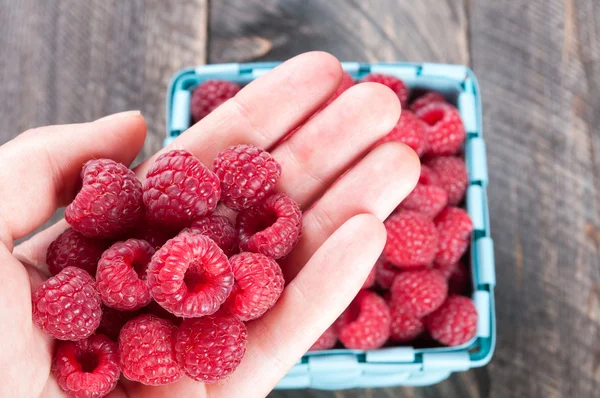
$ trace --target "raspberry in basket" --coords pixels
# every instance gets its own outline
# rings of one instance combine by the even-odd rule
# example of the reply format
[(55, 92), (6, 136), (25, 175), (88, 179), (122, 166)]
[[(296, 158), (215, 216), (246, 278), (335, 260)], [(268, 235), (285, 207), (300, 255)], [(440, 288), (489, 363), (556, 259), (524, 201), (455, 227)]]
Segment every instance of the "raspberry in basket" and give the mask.
[(52, 275), (56, 275), (63, 269), (70, 266), (78, 267), (86, 271), (92, 275), (95, 275), (98, 262), (102, 254), (108, 245), (106, 241), (86, 237), (70, 227), (61, 234), (49, 245), (46, 255), (46, 261), (49, 270)]
[(227, 217), (216, 215), (210, 215), (198, 219), (193, 222), (190, 228), (193, 231), (204, 235), (213, 240), (223, 251), (227, 256), (231, 256), (235, 251), (235, 246), (237, 237), (235, 228), (233, 224)]
[(119, 338), (119, 350), (121, 370), (127, 379), (154, 386), (167, 384), (177, 381), (183, 375), (175, 357), (174, 344), (177, 327), (167, 320), (148, 314), (143, 314), (127, 322), (121, 331)]
[(395, 266), (386, 260), (382, 256), (377, 262), (375, 266), (376, 271), (375, 274), (376, 281), (378, 286), (383, 289), (389, 289), (391, 286), (395, 277), (401, 272), (400, 269)]
[(325, 331), (314, 344), (310, 347), (308, 351), (315, 351), (331, 349), (336, 345), (337, 341), (337, 337), (336, 330), (334, 324), (327, 329)]
[(133, 228), (143, 214), (142, 187), (135, 174), (124, 165), (109, 159), (98, 159), (85, 162), (81, 172), (82, 186), (72, 203), (68, 205), (65, 211), (65, 219), (75, 230), (86, 236), (99, 238), (114, 237)]
[(401, 209), (416, 211), (430, 218), (433, 218), (446, 207), (448, 200), (448, 196), (444, 188), (434, 185), (426, 185), (419, 182), (412, 191), (402, 202), (400, 206)]
[(389, 217), (385, 222), (385, 226), (387, 231), (387, 239), (383, 254), (388, 261), (400, 268), (417, 268), (431, 265), (436, 255), (438, 242), (438, 233), (432, 220), (422, 214), (412, 211), (403, 211)]
[(442, 265), (434, 262), (433, 268), (440, 271), (448, 281), (448, 295), (457, 294), (459, 295), (466, 294), (470, 284), (469, 273), (465, 265), (461, 260), (459, 262), (451, 264)]
[(234, 275), (234, 285), (230, 295), (222, 308), (244, 322), (259, 318), (275, 304), (284, 289), (284, 280), (282, 272), (278, 264), (271, 258), (259, 253), (243, 252), (231, 257), (229, 261)]
[(420, 336), (425, 331), (425, 325), (421, 319), (413, 315), (412, 311), (405, 308), (405, 306), (401, 303), (395, 303), (390, 303), (391, 327), (390, 340), (400, 343), (403, 343), (411, 341)]
[(97, 398), (104, 397), (116, 387), (120, 375), (118, 345), (102, 334), (94, 334), (86, 339), (75, 342), (67, 341), (58, 341), (52, 364), (52, 370), (61, 389), (66, 392), (69, 397), (76, 398)]
[(431, 336), (437, 341), (448, 346), (457, 346), (466, 343), (475, 336), (477, 328), (477, 311), (473, 302), (469, 298), (457, 295), (448, 297), (441, 307), (426, 318), (426, 326)]
[(361, 83), (366, 82), (370, 82), (379, 83), (384, 85), (391, 89), (398, 97), (400, 101), (402, 108), (406, 108), (408, 101), (410, 93), (408, 86), (400, 79), (393, 76), (375, 73), (372, 73), (367, 75), (360, 80)]
[(230, 294), (234, 281), (234, 277), (228, 260), (224, 253), (210, 238), (186, 229), (159, 249), (152, 258), (147, 272), (149, 285), (151, 294), (157, 303), (170, 312), (180, 317), (199, 317), (215, 313)]
[(213, 161), (213, 170), (220, 179), (222, 192), (221, 199), (227, 206), (235, 210), (240, 210), (255, 206), (265, 200), (273, 191), (281, 175), (281, 168), (279, 164), (267, 151), (252, 145), (238, 145), (221, 151)]
[(432, 103), (445, 103), (446, 101), (444, 95), (438, 92), (434, 91), (428, 91), (414, 100), (410, 105), (409, 108), (412, 112), (416, 112), (420, 109)]
[(159, 156), (147, 172), (146, 179), (143, 184), (143, 200), (146, 207), (146, 214), (148, 219), (172, 227), (189, 225), (192, 220), (212, 213), (217, 206), (221, 193), (220, 182), (217, 176), (207, 168), (195, 157), (190, 152), (183, 150), (172, 150)]
[(379, 141), (382, 143), (393, 141), (401, 142), (409, 146), (416, 152), (418, 156), (422, 156), (425, 152), (427, 148), (427, 134), (426, 129), (427, 127), (423, 121), (418, 118), (411, 112), (407, 110), (403, 110), (397, 123), (391, 131)]
[(452, 156), (445, 156), (441, 157), (437, 157), (426, 160), (426, 164), (437, 174), (439, 181), (439, 185), (447, 192), (448, 198), (448, 204), (455, 206), (459, 204), (464, 197), (468, 183), (468, 177), (465, 162), (460, 158)]
[(448, 207), (437, 216), (434, 221), (439, 234), (439, 246), (438, 251), (435, 257), (435, 261), (441, 265), (450, 265), (458, 262), (469, 246), (471, 232), (473, 231), (473, 225), (471, 220), (466, 211), (460, 208), (452, 207)]
[(175, 349), (177, 361), (186, 374), (194, 380), (208, 383), (212, 383), (227, 377), (237, 368), (246, 352), (247, 328), (238, 318), (220, 313), (214, 315), (197, 318), (187, 319), (179, 326), (176, 337)]
[(148, 265), (155, 251), (151, 245), (145, 241), (136, 239), (130, 239), (124, 242), (117, 242), (104, 252), (99, 262), (96, 277), (96, 287), (105, 305), (122, 311), (132, 311), (140, 308), (150, 303), (151, 297), (147, 282), (147, 272)]
[(275, 259), (279, 259), (287, 255), (299, 241), (302, 227), (302, 213), (294, 200), (282, 193), (272, 195), (256, 207), (242, 211), (238, 214), (237, 225), (239, 245), (241, 250), (265, 254)]
[(99, 326), (102, 314), (101, 307), (101, 300), (95, 288), (93, 278), (84, 270), (74, 267), (66, 267), (61, 272), (39, 285), (32, 294), (32, 310), (34, 323), (44, 332), (60, 340), (70, 340), (75, 341), (84, 339), (90, 336)]
[(432, 269), (420, 270), (402, 272), (395, 278), (390, 290), (392, 304), (402, 305), (404, 309), (408, 311), (417, 318), (421, 318), (436, 310), (444, 301), (447, 296), (447, 281), (439, 271)]
[(216, 80), (208, 80), (202, 83), (193, 90), (191, 98), (190, 110), (193, 122), (195, 123), (202, 119), (223, 103), (237, 94), (240, 90), (240, 86), (232, 81)]
[(361, 290), (349, 306), (340, 316), (335, 324), (338, 334), (338, 338), (346, 348), (353, 349), (375, 349), (381, 347), (389, 337), (390, 333), (390, 323), (391, 321), (389, 309), (384, 299), (375, 293), (367, 290)]
[(459, 113), (457, 109), (450, 104), (442, 103), (432, 103), (416, 111), (416, 115), (428, 125), (427, 129), (428, 155), (435, 156), (454, 155), (460, 151), (466, 136), (466, 132)]

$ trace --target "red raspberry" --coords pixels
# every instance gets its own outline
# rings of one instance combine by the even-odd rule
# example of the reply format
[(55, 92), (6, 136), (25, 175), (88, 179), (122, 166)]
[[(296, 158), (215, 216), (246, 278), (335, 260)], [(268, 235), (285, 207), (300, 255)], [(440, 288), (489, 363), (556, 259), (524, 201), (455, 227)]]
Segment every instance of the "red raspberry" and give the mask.
[(408, 86), (401, 80), (393, 76), (375, 73), (372, 73), (367, 75), (360, 80), (361, 83), (366, 82), (370, 82), (379, 83), (384, 85), (391, 89), (398, 97), (400, 101), (401, 105), (403, 109), (407, 107), (408, 100), (410, 94)]
[(236, 369), (246, 352), (247, 330), (243, 322), (234, 317), (220, 314), (210, 316), (184, 320), (177, 332), (175, 348), (177, 361), (188, 376), (197, 381), (212, 383), (227, 377)]
[(208, 237), (193, 232), (188, 229), (183, 231), (177, 236), (170, 240), (157, 251), (150, 262), (147, 273), (151, 294), (158, 304), (177, 316), (184, 317), (198, 317), (215, 313), (230, 294), (234, 281), (232, 270), (227, 258), (219, 247)]
[(233, 224), (227, 217), (216, 215), (211, 215), (195, 220), (192, 224), (190, 228), (194, 232), (205, 235), (214, 241), (223, 251), (228, 256), (233, 254), (235, 250), (236, 239), (237, 237), (235, 228)]
[(416, 112), (432, 103), (444, 103), (446, 102), (445, 98), (443, 94), (435, 91), (428, 91), (414, 100), (410, 105), (409, 108), (412, 112)]
[(105, 241), (88, 238), (71, 228), (68, 228), (53, 241), (48, 247), (46, 257), (46, 261), (49, 270), (52, 275), (56, 275), (63, 269), (70, 266), (78, 267), (95, 276), (98, 261), (108, 244)]
[(441, 307), (426, 318), (426, 325), (429, 332), (436, 341), (448, 346), (457, 346), (468, 342), (475, 336), (477, 327), (477, 321), (478, 315), (474, 303), (469, 298), (457, 295), (448, 297)]
[(434, 222), (439, 234), (439, 248), (434, 260), (441, 265), (449, 265), (458, 262), (469, 246), (471, 232), (473, 231), (473, 225), (471, 220), (466, 211), (460, 208), (452, 207), (447, 207), (435, 218)]
[(448, 285), (445, 278), (439, 271), (431, 269), (425, 270), (407, 271), (399, 274), (395, 279), (390, 290), (391, 292), (392, 303), (396, 305), (401, 305), (415, 317), (421, 318), (436, 310), (443, 303), (447, 296)]
[(387, 135), (380, 140), (380, 143), (395, 141), (403, 143), (409, 146), (416, 152), (418, 156), (422, 156), (425, 152), (427, 148), (427, 127), (425, 123), (408, 110), (403, 110), (399, 119), (396, 125)]
[(434, 156), (453, 155), (460, 151), (466, 136), (466, 132), (459, 113), (457, 109), (451, 105), (444, 103), (432, 103), (418, 110), (415, 115), (428, 124), (427, 133), (427, 137), (428, 147), (427, 154)]
[(439, 270), (444, 276), (448, 281), (448, 290), (449, 294), (465, 294), (469, 285), (469, 275), (468, 271), (466, 267), (461, 261), (457, 263), (442, 265), (434, 262), (433, 268)]
[(143, 185), (143, 200), (146, 207), (146, 212), (148, 219), (173, 227), (189, 225), (193, 219), (201, 217), (214, 211), (221, 195), (220, 182), (217, 176), (204, 166), (200, 161), (187, 151), (183, 150), (172, 150), (159, 156), (149, 170)]
[(427, 160), (426, 164), (436, 173), (439, 179), (439, 185), (447, 192), (449, 205), (456, 205), (460, 203), (464, 197), (468, 183), (468, 177), (465, 163), (461, 158), (450, 156), (446, 157), (438, 157)]
[(81, 170), (82, 187), (71, 204), (65, 209), (65, 219), (75, 230), (88, 237), (113, 237), (134, 227), (143, 214), (142, 187), (140, 182), (132, 171), (122, 164), (109, 159), (100, 159), (87, 161)]
[(156, 251), (169, 240), (176, 236), (181, 231), (178, 229), (174, 229), (143, 219), (136, 227), (130, 237), (148, 242)]
[(84, 339), (91, 335), (98, 327), (102, 316), (101, 305), (101, 300), (95, 288), (93, 278), (84, 270), (74, 267), (66, 267), (59, 273), (38, 286), (32, 294), (32, 304), (33, 320), (42, 331), (60, 340), (71, 340), (75, 341)]
[(331, 349), (336, 345), (337, 341), (337, 336), (334, 325), (333, 325), (326, 329), (325, 331), (314, 344), (310, 347), (308, 351), (315, 351)]
[(367, 278), (363, 284), (362, 288), (360, 289), (366, 289), (370, 288), (374, 285), (376, 277), (376, 264), (371, 270), (367, 277)]
[(282, 272), (278, 264), (273, 259), (258, 253), (244, 252), (229, 259), (235, 281), (231, 294), (223, 305), (224, 309), (244, 322), (259, 318), (274, 305), (282, 293), (285, 284)]
[(237, 225), (239, 244), (241, 250), (261, 253), (276, 259), (287, 256), (299, 240), (302, 228), (302, 213), (294, 200), (282, 193), (278, 193), (269, 197), (262, 203), (256, 207), (240, 212), (237, 219)]
[(117, 242), (104, 252), (98, 264), (98, 269), (96, 275), (97, 289), (105, 305), (119, 310), (128, 311), (136, 310), (148, 304), (151, 300), (150, 292), (148, 287), (146, 272), (154, 251), (151, 245), (143, 240), (130, 239), (124, 242)]
[(118, 341), (118, 337), (121, 329), (128, 321), (140, 315), (140, 311), (122, 311), (112, 308), (106, 306), (102, 306), (102, 316), (99, 327), (96, 331), (96, 333), (104, 334), (114, 341)]
[(219, 80), (207, 80), (196, 87), (193, 91), (191, 97), (190, 111), (191, 113), (193, 122), (195, 123), (202, 119), (223, 103), (237, 94), (240, 90), (240, 86), (234, 82)]
[(425, 164), (421, 164), (421, 170), (419, 180), (418, 182), (425, 185), (433, 185), (441, 187), (441, 182), (436, 172)]
[(260, 148), (250, 145), (238, 145), (219, 152), (213, 163), (213, 170), (221, 181), (222, 201), (229, 207), (235, 210), (240, 210), (255, 206), (266, 199), (274, 189), (281, 175), (281, 166), (269, 153)]
[(346, 72), (343, 72), (342, 79), (340, 85), (336, 91), (319, 110), (319, 111), (323, 109), (330, 104), (336, 99), (344, 92), (356, 84), (352, 76)]
[(168, 320), (175, 325), (178, 326), (183, 322), (183, 318), (176, 316), (162, 307), (154, 301), (150, 301), (152, 302), (147, 306), (142, 309), (143, 313), (150, 314), (162, 319)]
[(448, 196), (444, 189), (438, 186), (418, 183), (411, 193), (403, 200), (400, 206), (401, 209), (416, 211), (428, 217), (433, 218), (442, 210), (447, 206)]
[(396, 342), (403, 343), (413, 340), (421, 335), (425, 329), (425, 326), (422, 320), (414, 316), (411, 311), (406, 309), (402, 304), (390, 302), (391, 327), (390, 339)]
[(385, 222), (387, 233), (387, 241), (383, 253), (386, 259), (399, 268), (416, 268), (430, 265), (435, 257), (438, 243), (438, 233), (432, 221), (426, 215), (411, 211), (403, 211), (389, 217)]
[(127, 379), (147, 385), (157, 386), (172, 383), (180, 379), (183, 374), (176, 360), (174, 348), (177, 327), (167, 320), (148, 314), (143, 314), (127, 322), (121, 331), (119, 338), (120, 365), (123, 373)]
[(377, 261), (375, 268), (376, 268), (376, 281), (379, 286), (383, 289), (389, 289), (391, 286), (395, 277), (401, 272), (399, 269), (389, 262), (382, 258)]
[(52, 370), (61, 389), (65, 391), (70, 398), (89, 398), (104, 397), (116, 387), (120, 374), (118, 362), (119, 357), (117, 344), (104, 335), (95, 334), (86, 339), (75, 342), (67, 341), (58, 342), (52, 365)]
[(367, 350), (382, 347), (390, 335), (390, 323), (391, 321), (389, 309), (383, 298), (373, 292), (366, 290), (361, 290), (349, 306), (340, 316), (335, 324), (339, 339), (346, 348)]

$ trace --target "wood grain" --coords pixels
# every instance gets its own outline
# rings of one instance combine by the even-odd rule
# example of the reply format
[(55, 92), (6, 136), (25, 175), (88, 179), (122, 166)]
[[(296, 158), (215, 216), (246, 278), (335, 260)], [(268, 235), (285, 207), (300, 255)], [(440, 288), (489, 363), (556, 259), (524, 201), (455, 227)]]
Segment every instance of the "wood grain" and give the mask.
[(505, 1), (475, 1), (471, 10), (471, 61), (482, 87), (484, 103), (484, 132), (489, 150), (491, 220), (496, 245), (497, 279), (498, 350), (489, 367), (493, 382), (492, 397), (596, 397), (600, 383), (600, 263), (598, 239), (600, 194), (599, 152), (600, 148), (600, 4), (594, 0)]
[[(165, 134), (165, 97), (168, 83), (172, 75), (181, 67), (205, 63), (206, 53), (207, 0), (190, 1), (175, 7), (161, 0), (118, 1), (114, 0), (93, 2), (70, 0), (41, 2), (29, 0), (23, 1), (0, 0), (0, 136), (0, 145), (29, 128), (46, 125), (91, 121), (108, 114), (131, 109), (140, 109), (148, 124), (148, 136), (143, 150), (138, 159), (145, 158), (160, 148)], [(50, 222), (60, 217), (59, 212)]]

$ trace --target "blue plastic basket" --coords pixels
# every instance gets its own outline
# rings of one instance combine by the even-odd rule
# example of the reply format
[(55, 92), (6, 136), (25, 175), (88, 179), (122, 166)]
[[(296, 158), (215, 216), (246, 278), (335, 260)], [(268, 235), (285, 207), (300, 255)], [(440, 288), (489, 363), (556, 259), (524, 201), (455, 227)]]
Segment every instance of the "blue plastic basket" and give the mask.
[[(495, 276), (493, 242), (491, 238), (486, 190), (488, 179), (485, 143), (482, 134), (482, 117), (479, 87), (474, 73), (466, 66), (426, 63), (380, 63), (374, 64), (350, 62), (342, 63), (344, 70), (357, 79), (369, 73), (380, 73), (398, 76), (412, 88), (432, 89), (443, 92), (449, 100), (458, 107), (467, 132), (465, 155), (469, 178), (469, 185), (466, 197), (466, 206), (474, 225), (471, 241), (471, 267), (474, 291), (472, 296), (478, 312), (479, 319), (475, 339), (461, 346), (429, 348), (397, 347), (366, 351), (340, 349), (306, 353), (278, 385), (277, 389), (290, 389), (309, 388), (332, 390), (366, 387), (421, 386), (434, 384), (445, 379), (453, 372), (463, 371), (488, 364), (493, 354), (496, 337), (494, 296)], [(216, 64), (181, 70), (175, 74), (168, 89), (166, 126), (167, 130), (165, 146), (181, 133), (190, 127), (190, 104), (191, 90), (200, 83), (208, 79), (220, 79), (245, 84), (253, 80), (275, 67), (279, 63), (247, 63), (243, 64)]]

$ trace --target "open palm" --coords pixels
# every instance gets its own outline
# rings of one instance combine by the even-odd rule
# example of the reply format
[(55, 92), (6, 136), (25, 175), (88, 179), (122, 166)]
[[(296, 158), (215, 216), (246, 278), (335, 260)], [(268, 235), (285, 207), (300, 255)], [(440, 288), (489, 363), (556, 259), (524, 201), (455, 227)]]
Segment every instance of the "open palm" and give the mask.
[[(392, 129), (400, 114), (399, 100), (390, 90), (378, 84), (368, 83), (353, 86), (317, 115), (305, 122), (337, 89), (343, 73), (336, 58), (324, 53), (307, 53), (290, 60), (247, 86), (236, 96), (180, 136), (170, 147), (187, 149), (208, 166), (220, 150), (239, 143), (253, 144), (269, 150), (283, 167), (278, 189), (295, 199), (304, 211), (303, 237), (295, 249), (281, 264), (288, 285), (275, 307), (259, 320), (249, 323), (247, 353), (237, 370), (221, 383), (205, 385), (186, 378), (167, 386), (149, 387), (123, 379), (110, 397), (265, 396), (350, 302), (358, 291), (385, 244), (385, 231), (382, 222), (415, 185), (419, 174), (419, 160), (414, 152), (402, 144), (390, 143), (379, 146), (364, 156), (374, 143)], [(50, 218), (56, 208), (66, 205), (74, 196), (77, 177), (84, 161), (94, 158), (110, 158), (129, 165), (144, 145), (146, 123), (138, 112), (127, 112), (84, 124), (44, 127), (28, 131), (0, 148), (0, 339), (1, 343), (0, 372), (3, 376), (0, 391), (1, 397), (61, 396), (62, 392), (50, 372), (53, 341), (33, 324), (31, 316), (31, 290), (49, 277), (45, 262), (46, 247), (68, 226), (62, 221), (14, 248), (14, 241), (32, 232)], [(152, 158), (135, 168), (139, 177), (143, 178)], [(281, 139), (301, 124), (293, 136), (280, 144)]]

